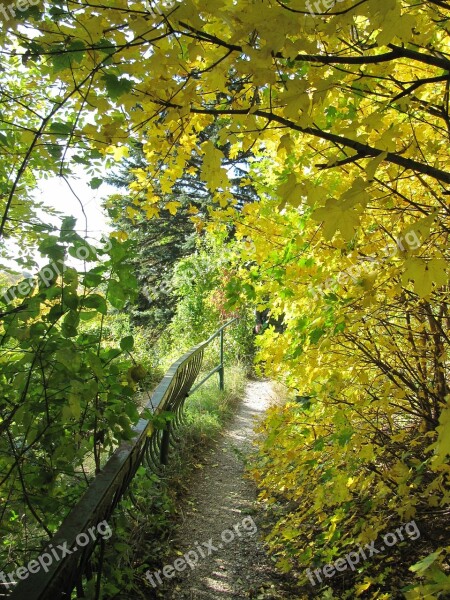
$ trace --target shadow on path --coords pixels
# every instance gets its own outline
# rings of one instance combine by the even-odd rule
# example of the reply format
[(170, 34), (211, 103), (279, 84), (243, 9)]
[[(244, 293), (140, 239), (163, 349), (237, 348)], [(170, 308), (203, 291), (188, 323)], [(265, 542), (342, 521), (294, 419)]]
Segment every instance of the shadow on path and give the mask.
[[(267, 408), (277, 400), (269, 381), (253, 381), (248, 384), (245, 396), (233, 420), (221, 437), (218, 444), (207, 457), (205, 467), (191, 480), (191, 488), (184, 502), (183, 522), (178, 529), (171, 566), (178, 566), (180, 570), (170, 569), (171, 578), (160, 575), (163, 585), (154, 580), (161, 597), (174, 600), (225, 600), (241, 598), (257, 598), (262, 587), (268, 591), (273, 586), (275, 594), (260, 596), (266, 598), (292, 598), (292, 595), (282, 595), (274, 578), (280, 577), (274, 572), (272, 563), (264, 551), (255, 513), (256, 488), (251, 481), (244, 479), (244, 456), (250, 449), (255, 436), (254, 428), (257, 420), (262, 419)], [(184, 561), (174, 562), (184, 556)]]

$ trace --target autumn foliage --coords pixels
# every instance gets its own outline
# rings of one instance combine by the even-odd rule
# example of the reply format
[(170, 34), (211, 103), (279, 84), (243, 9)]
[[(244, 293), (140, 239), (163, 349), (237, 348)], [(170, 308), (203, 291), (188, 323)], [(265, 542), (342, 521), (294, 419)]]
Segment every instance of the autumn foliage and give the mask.
[[(231, 226), (235, 273), (227, 284), (227, 310), (251, 303), (284, 317), (285, 331), (281, 334), (270, 327), (257, 341), (266, 373), (285, 382), (293, 395), (309, 397), (307, 404), (290, 403), (269, 413), (254, 475), (265, 503), (288, 503), (268, 539), (281, 568), (297, 570), (327, 562), (414, 517), (428, 539), (404, 550), (399, 573), (388, 555), (375, 566), (366, 564), (344, 583), (339, 578), (329, 584), (340, 597), (390, 598), (401, 592), (408, 598), (437, 598), (450, 589), (448, 570), (449, 541), (443, 529), (449, 498), (450, 411), (448, 381), (449, 289), (448, 284), (450, 83), (449, 4), (443, 0), (415, 3), (408, 0), (348, 0), (319, 3), (314, 15), (304, 0), (189, 0), (177, 2), (78, 1), (43, 3), (3, 29), (2, 72), (0, 234), (29, 245), (40, 235), (32, 224), (37, 210), (26, 199), (37, 178), (50, 174), (67, 175), (75, 165), (84, 165), (94, 176), (98, 160), (119, 160), (128, 153), (128, 139), (142, 141), (146, 165), (135, 170), (128, 216), (159, 216), (161, 195), (170, 193), (186, 168), (196, 170), (215, 198), (207, 220), (194, 209), (190, 213), (199, 235), (222, 236)], [(241, 209), (235, 207), (226, 160), (243, 157), (249, 177), (241, 185), (251, 185), (259, 199)], [(201, 133), (214, 124), (215, 137), (206, 139)], [(202, 157), (201, 167), (188, 164), (193, 155)], [(179, 206), (173, 199), (167, 209), (174, 214)]]

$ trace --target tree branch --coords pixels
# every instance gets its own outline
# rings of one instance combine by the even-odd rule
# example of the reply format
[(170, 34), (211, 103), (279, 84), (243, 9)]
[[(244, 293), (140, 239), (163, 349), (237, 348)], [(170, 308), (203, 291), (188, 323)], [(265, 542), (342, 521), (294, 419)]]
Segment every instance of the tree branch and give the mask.
[[(326, 65), (340, 64), (347, 65), (354, 65), (377, 64), (384, 62), (388, 62), (397, 58), (406, 58), (443, 69), (450, 72), (450, 60), (442, 56), (435, 56), (415, 51), (399, 46), (390, 43), (388, 46), (392, 51), (383, 54), (368, 56), (347, 56), (325, 55), (299, 54), (292, 60), (319, 63)], [(217, 36), (201, 31), (180, 20), (180, 25), (199, 39), (203, 40), (239, 53), (245, 53), (244, 47), (240, 45), (228, 43)], [(273, 58), (288, 60), (281, 52), (272, 53)], [(178, 31), (182, 35), (186, 35), (186, 32)]]
[[(290, 129), (344, 146), (352, 149), (359, 155), (369, 157), (376, 157), (384, 153), (384, 150), (373, 147), (357, 141), (312, 127), (303, 127), (281, 116), (271, 112), (266, 112), (262, 110), (257, 110), (252, 112), (253, 115), (272, 121), (279, 123)], [(388, 152), (386, 156), (385, 161), (395, 164), (404, 168), (410, 170), (429, 176), (439, 181), (450, 184), (450, 172), (442, 170), (437, 168), (412, 159), (403, 157), (396, 153)], [(197, 114), (227, 115), (240, 114), (248, 114), (248, 109), (198, 109), (192, 108), (191, 112)]]

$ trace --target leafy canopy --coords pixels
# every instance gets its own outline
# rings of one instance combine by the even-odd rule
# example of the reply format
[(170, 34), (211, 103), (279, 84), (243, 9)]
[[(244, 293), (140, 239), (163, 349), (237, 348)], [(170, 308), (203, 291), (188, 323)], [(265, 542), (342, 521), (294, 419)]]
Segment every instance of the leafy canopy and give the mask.
[[(269, 373), (282, 375), (290, 387), (311, 398), (306, 414), (288, 408), (268, 418), (269, 447), (262, 450), (266, 463), (255, 472), (270, 503), (282, 491), (299, 508), (280, 521), (271, 539), (285, 566), (309, 564), (313, 555), (328, 560), (348, 549), (351, 539), (364, 542), (397, 521), (420, 515), (426, 523), (433, 511), (443, 511), (448, 503), (449, 406), (448, 367), (449, 95), (448, 4), (443, 0), (415, 3), (405, 0), (344, 0), (312, 15), (307, 1), (191, 0), (159, 3), (82, 1), (42, 5), (3, 28), (2, 85), (0, 195), (0, 236), (32, 241), (37, 238), (36, 207), (26, 201), (35, 179), (50, 173), (66, 174), (74, 163), (87, 166), (99, 159), (122, 159), (129, 139), (141, 141), (146, 163), (130, 186), (137, 213), (158, 216), (161, 195), (170, 194), (186, 169), (205, 183), (215, 200), (204, 229), (220, 236), (232, 222), (237, 240), (239, 275), (227, 283), (230, 304), (252, 301), (286, 317), (284, 334), (269, 330), (260, 338), (260, 355)], [(224, 153), (225, 144), (230, 158), (251, 154), (248, 180), (260, 200), (236, 211)], [(438, 538), (431, 559), (418, 564), (417, 572), (430, 574), (428, 584), (406, 592), (413, 598), (448, 588), (448, 581), (435, 562), (446, 542)], [(364, 581), (364, 569), (355, 575), (356, 592), (384, 593), (391, 573), (389, 564), (374, 580)], [(305, 555), (293, 532), (309, 531), (311, 547)], [(202, 133), (213, 126), (216, 134), (212, 140)], [(191, 164), (193, 156), (202, 156), (201, 164)], [(199, 228), (207, 220), (195, 214)]]

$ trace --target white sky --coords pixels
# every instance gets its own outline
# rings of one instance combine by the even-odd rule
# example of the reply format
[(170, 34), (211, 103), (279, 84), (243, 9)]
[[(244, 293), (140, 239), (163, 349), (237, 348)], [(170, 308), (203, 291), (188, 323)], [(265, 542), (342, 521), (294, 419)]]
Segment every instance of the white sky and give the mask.
[[(55, 177), (41, 183), (38, 190), (34, 193), (34, 197), (38, 200), (62, 213), (61, 216), (72, 216), (77, 219), (76, 230), (80, 235), (84, 237), (86, 226), (86, 220), (83, 214), (83, 208), (87, 218), (87, 229), (89, 237), (97, 240), (104, 234), (111, 230), (107, 223), (106, 216), (101, 206), (102, 199), (112, 193), (117, 192), (117, 189), (104, 183), (96, 190), (91, 189), (87, 182), (92, 178), (85, 175), (80, 168), (77, 179), (73, 178), (68, 180), (76, 197), (63, 179)], [(50, 219), (53, 224), (60, 225), (60, 219)]]
[[(95, 191), (88, 184), (92, 176), (88, 176), (80, 166), (75, 177), (69, 178), (68, 181), (73, 192), (62, 178), (54, 177), (40, 183), (37, 189), (33, 191), (32, 197), (55, 209), (61, 213), (60, 217), (50, 217), (43, 211), (39, 210), (38, 215), (44, 222), (53, 224), (59, 228), (62, 220), (65, 216), (74, 216), (77, 220), (76, 229), (80, 236), (85, 237), (86, 223), (87, 219), (87, 229), (88, 241), (93, 244), (101, 238), (103, 234), (107, 234), (111, 229), (107, 222), (107, 217), (101, 205), (103, 199), (112, 193), (118, 193), (117, 189), (104, 183)], [(2, 262), (13, 269), (28, 275), (33, 275), (28, 271), (24, 271), (14, 261), (4, 261)], [(40, 256), (38, 252), (34, 257), (40, 268), (48, 261)], [(76, 260), (68, 256), (68, 263), (76, 267)], [(83, 215), (83, 210), (87, 217)]]

